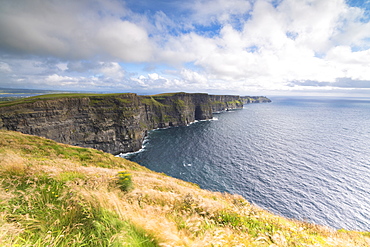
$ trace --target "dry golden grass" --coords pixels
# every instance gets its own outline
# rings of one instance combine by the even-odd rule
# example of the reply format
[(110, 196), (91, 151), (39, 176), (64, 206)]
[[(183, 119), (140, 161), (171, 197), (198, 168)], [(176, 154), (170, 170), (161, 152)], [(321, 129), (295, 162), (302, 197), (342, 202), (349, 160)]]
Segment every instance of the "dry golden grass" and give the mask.
[[(5, 131), (0, 131), (0, 173), (3, 177), (7, 175), (44, 174), (58, 181), (65, 181), (70, 193), (79, 197), (85, 203), (97, 204), (101, 207), (116, 214), (120, 220), (130, 222), (143, 229), (157, 240), (159, 246), (271, 246), (370, 246), (370, 238), (359, 232), (339, 231), (316, 225), (288, 219), (274, 215), (249, 203), (241, 196), (203, 190), (196, 185), (157, 173), (153, 172), (134, 163), (94, 150), (77, 148), (66, 145), (60, 145), (46, 139), (24, 135), (15, 132)], [(17, 241), (17, 237), (24, 229), (16, 222), (9, 222), (5, 214), (0, 212), (0, 245), (6, 246)], [(117, 173), (123, 170), (129, 171), (132, 175), (134, 189), (129, 192), (123, 192), (116, 185)], [(13, 195), (0, 186), (0, 205), (6, 205)], [(123, 239), (126, 233), (123, 231), (115, 235), (116, 239)], [(60, 196), (60, 200), (67, 200), (68, 194)], [(67, 154), (74, 151), (74, 155)]]

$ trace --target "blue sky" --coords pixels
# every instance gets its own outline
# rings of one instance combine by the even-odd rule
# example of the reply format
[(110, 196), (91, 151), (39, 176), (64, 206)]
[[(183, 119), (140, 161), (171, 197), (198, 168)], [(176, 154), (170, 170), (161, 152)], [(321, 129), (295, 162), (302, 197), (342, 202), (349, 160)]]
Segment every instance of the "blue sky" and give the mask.
[(0, 87), (18, 88), (118, 92), (133, 92), (144, 94), (179, 91), (250, 95), (325, 95), (348, 96), (370, 96), (370, 0), (211, 0), (151, 0), (63, 0), (0, 0)]

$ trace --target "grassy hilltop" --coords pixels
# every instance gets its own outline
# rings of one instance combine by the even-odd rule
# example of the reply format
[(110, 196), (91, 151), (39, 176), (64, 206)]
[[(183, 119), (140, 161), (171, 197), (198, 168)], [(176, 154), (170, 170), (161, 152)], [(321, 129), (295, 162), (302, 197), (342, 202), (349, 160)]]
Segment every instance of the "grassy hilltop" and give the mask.
[(240, 196), (202, 190), (196, 185), (151, 171), (137, 164), (94, 149), (81, 148), (57, 143), (48, 139), (1, 130), (0, 139), (0, 246), (153, 246), (341, 246), (370, 246), (370, 233), (355, 232), (342, 230), (338, 231), (315, 225), (279, 217), (250, 204)]

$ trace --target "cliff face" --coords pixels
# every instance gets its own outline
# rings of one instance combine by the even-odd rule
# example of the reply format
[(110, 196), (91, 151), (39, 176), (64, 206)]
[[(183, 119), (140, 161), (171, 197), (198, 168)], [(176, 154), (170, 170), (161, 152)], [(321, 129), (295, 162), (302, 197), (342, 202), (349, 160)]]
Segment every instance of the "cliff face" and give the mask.
[(63, 143), (84, 147), (91, 147), (111, 153), (132, 152), (140, 149), (144, 138), (148, 130), (173, 126), (184, 126), (196, 120), (211, 119), (213, 112), (231, 109), (242, 108), (244, 103), (263, 102), (271, 102), (266, 97), (246, 97), (200, 94), (176, 93), (150, 96), (139, 96), (135, 94), (91, 95), (68, 95), (35, 97), (0, 105), (0, 129), (14, 130), (24, 133), (45, 137)]

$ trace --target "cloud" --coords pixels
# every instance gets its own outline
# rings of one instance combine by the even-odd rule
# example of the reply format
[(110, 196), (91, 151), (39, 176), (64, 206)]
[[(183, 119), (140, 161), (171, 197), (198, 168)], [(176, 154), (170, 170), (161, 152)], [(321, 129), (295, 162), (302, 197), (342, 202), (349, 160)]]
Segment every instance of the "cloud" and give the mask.
[(126, 21), (122, 21), (118, 20), (116, 21), (109, 21), (102, 27), (97, 31), (96, 45), (105, 52), (103, 53), (113, 58), (115, 57), (127, 62), (136, 62), (151, 61), (152, 55), (152, 46), (148, 38), (147, 31), (133, 23)]
[(119, 63), (113, 62), (91, 62), (75, 61), (67, 63), (61, 63), (57, 60), (50, 60), (36, 61), (25, 59), (3, 59), (7, 62), (0, 62), (0, 76), (1, 86), (11, 87), (32, 88), (43, 88), (67, 90), (82, 90), (80, 89), (89, 90), (104, 89), (105, 86), (110, 89), (116, 86), (121, 87), (126, 80), (126, 71), (121, 67)]
[[(370, 32), (359, 32), (357, 36), (353, 34), (351, 41), (346, 40), (342, 41), (341, 36), (349, 32), (351, 26), (364, 27), (369, 24), (360, 21), (363, 12), (356, 8), (350, 7), (343, 1), (300, 1), (286, 0), (275, 6), (268, 1), (256, 1), (250, 14), (251, 18), (246, 19), (242, 30), (235, 29), (232, 25), (225, 24), (221, 29), (217, 38), (206, 39), (195, 34), (187, 35), (187, 40), (180, 42), (190, 48), (187, 52), (195, 55), (194, 63), (204, 69), (206, 73), (226, 82), (234, 81), (240, 81), (239, 86), (247, 89), (255, 84), (264, 88), (283, 89), (295, 82), (308, 81), (314, 81), (318, 82), (316, 86), (326, 84), (331, 82), (334, 87), (338, 77), (347, 77), (356, 80), (369, 80), (369, 74), (366, 69), (370, 64), (367, 56), (369, 51), (365, 46), (363, 51), (355, 52), (347, 48), (346, 53), (337, 54), (341, 48), (341, 43), (362, 44)], [(197, 47), (207, 47), (199, 52)], [(354, 87), (364, 85), (353, 83)]]
[(358, 88), (367, 88), (370, 81), (370, 26), (368, 10), (359, 6), (350, 6), (350, 2), (343, 0), (283, 0), (279, 1), (263, 0), (194, 0), (185, 2), (179, 1), (130, 1), (110, 0), (50, 1), (0, 0), (0, 83), (10, 85), (59, 86), (74, 89), (84, 88), (99, 89), (104, 88), (126, 90), (163, 90), (234, 91), (249, 93), (250, 91), (323, 90)]
[(161, 76), (156, 73), (152, 73), (150, 74), (145, 75), (141, 75), (138, 77), (132, 77), (128, 79), (127, 84), (131, 85), (131, 87), (136, 88), (140, 91), (143, 90), (155, 90), (153, 91), (160, 90), (162, 91), (171, 88), (175, 89), (173, 82), (166, 78)]
[(370, 80), (364, 81), (366, 80), (354, 80), (350, 78), (337, 78), (336, 81), (333, 86), (339, 87), (342, 88), (358, 88), (369, 89), (370, 87)]
[(69, 73), (74, 74), (90, 73), (89, 74), (95, 77), (98, 77), (102, 79), (108, 79), (116, 81), (122, 80), (124, 78), (125, 74), (125, 70), (116, 62), (109, 62), (87, 61), (72, 61), (67, 64), (67, 69), (65, 70)]
[(180, 73), (181, 74), (181, 78), (188, 83), (193, 84), (201, 84), (203, 85), (208, 83), (208, 80), (206, 76), (194, 71), (186, 69), (182, 69)]
[(26, 1), (18, 0), (10, 1), (2, 0), (0, 14), (0, 29), (2, 34), (0, 38), (0, 51), (7, 53), (25, 54), (43, 56), (52, 56), (64, 59), (91, 59), (97, 56), (106, 59), (119, 59), (123, 61), (132, 61), (137, 62), (150, 60), (152, 48), (146, 30), (136, 24), (121, 19), (127, 17), (127, 12), (122, 4), (117, 1), (89, 1), (85, 0), (77, 1), (68, 0), (64, 1)]
[(52, 85), (57, 84), (61, 86), (67, 86), (65, 85), (75, 84), (77, 80), (77, 78), (74, 78), (66, 76), (62, 76), (55, 74), (51, 75), (50, 75), (45, 78), (45, 82), (50, 84)]
[(100, 66), (99, 72), (109, 79), (112, 79), (116, 81), (119, 81), (123, 79), (125, 75), (125, 72), (119, 64), (115, 62), (110, 62), (112, 63), (100, 63), (101, 67)]
[(361, 65), (366, 65), (370, 64), (370, 50), (358, 51), (356, 52), (352, 51), (351, 47), (349, 46), (336, 46), (329, 50), (326, 55), (326, 59), (336, 61), (340, 63), (346, 64)]

